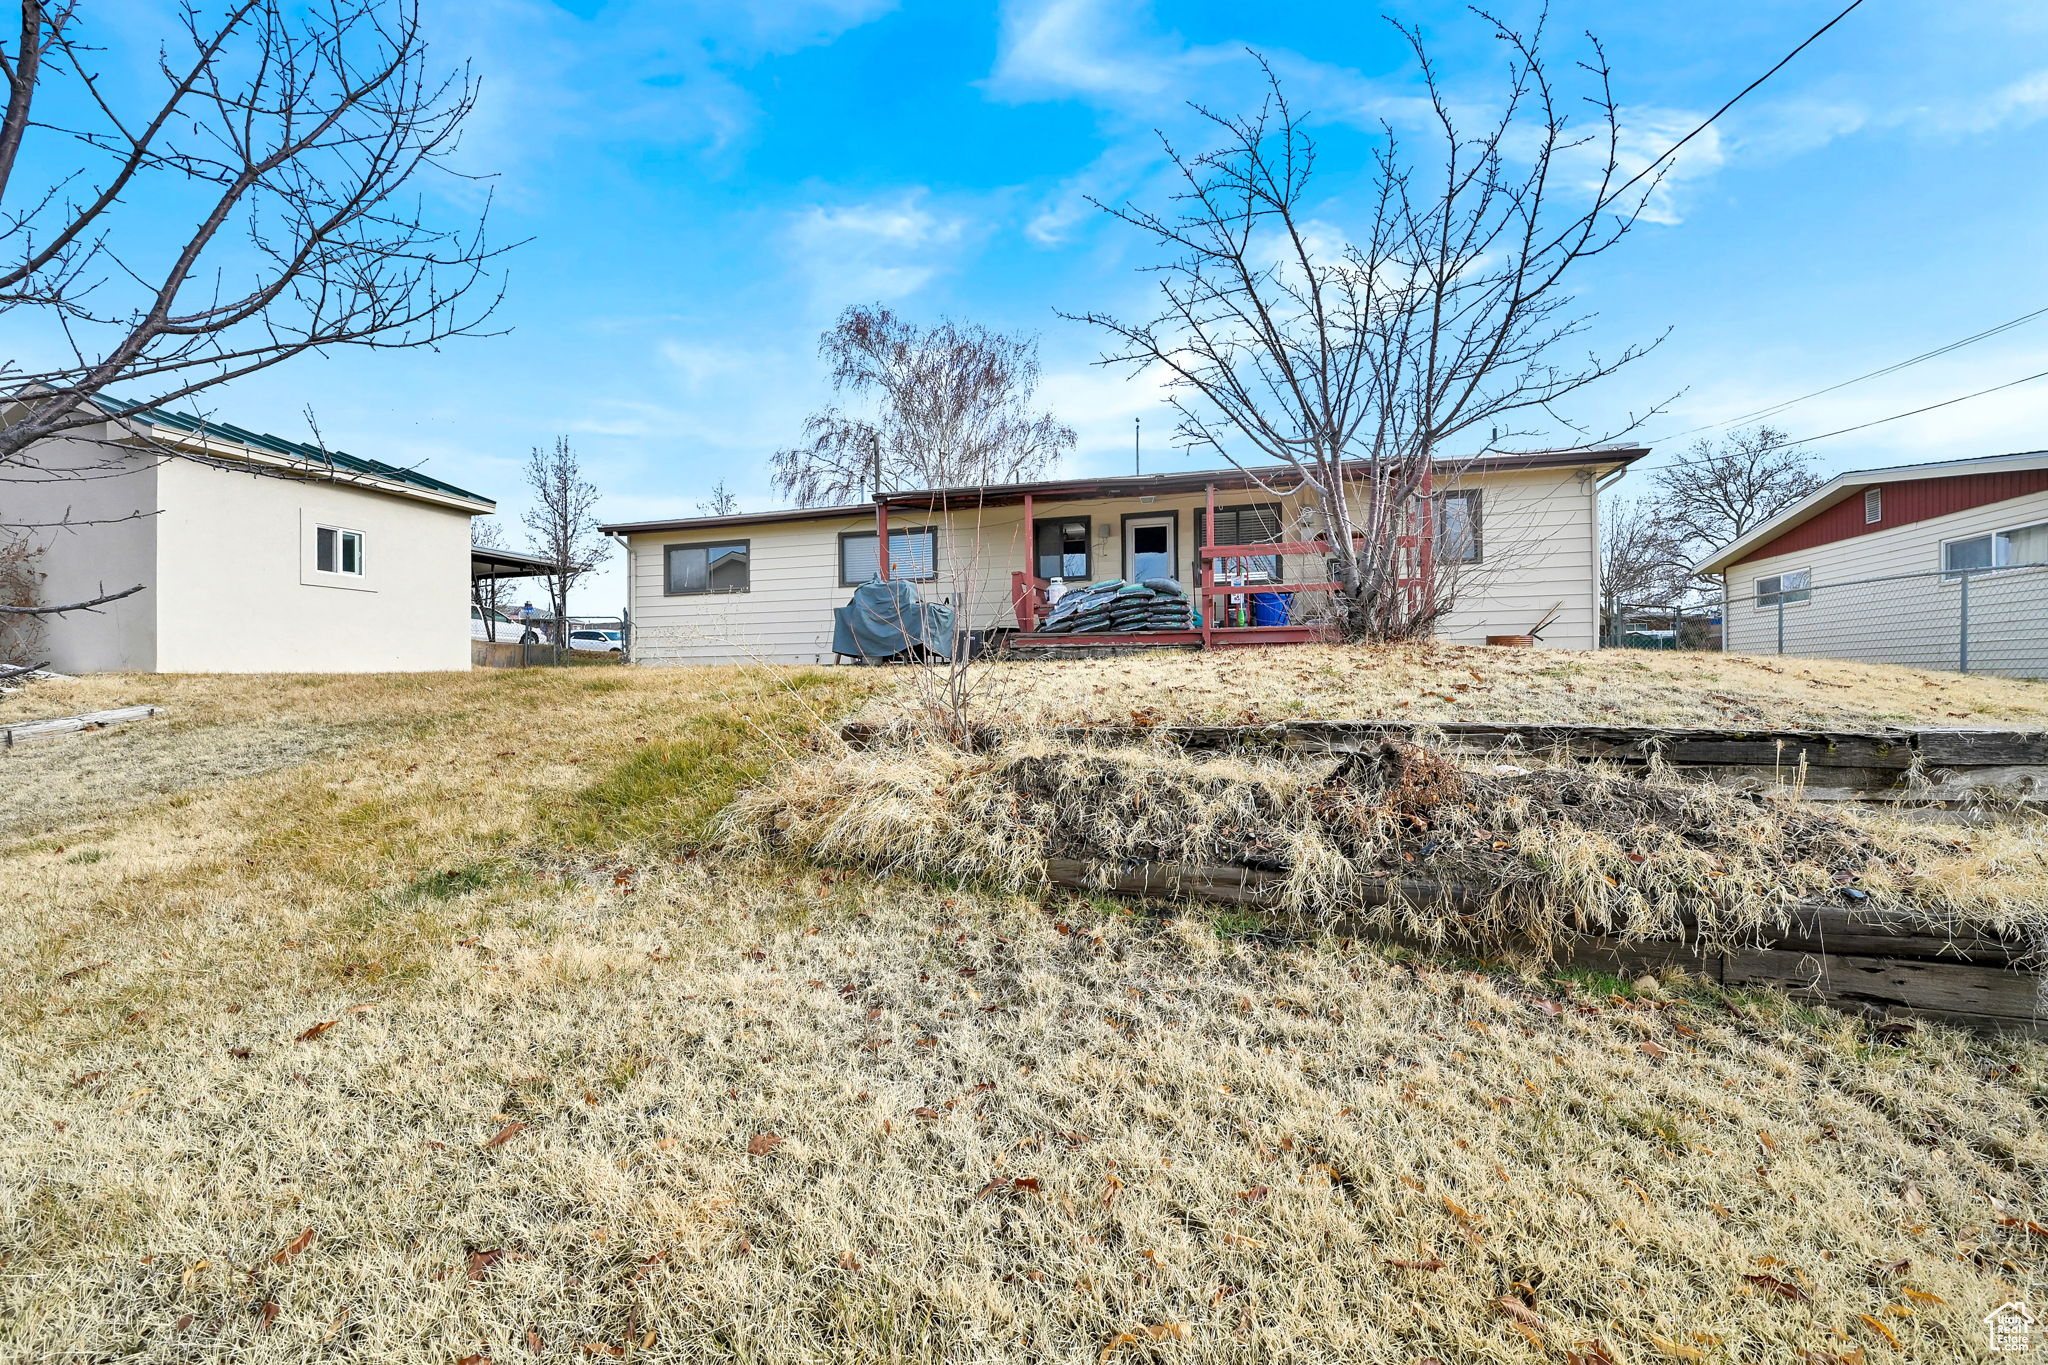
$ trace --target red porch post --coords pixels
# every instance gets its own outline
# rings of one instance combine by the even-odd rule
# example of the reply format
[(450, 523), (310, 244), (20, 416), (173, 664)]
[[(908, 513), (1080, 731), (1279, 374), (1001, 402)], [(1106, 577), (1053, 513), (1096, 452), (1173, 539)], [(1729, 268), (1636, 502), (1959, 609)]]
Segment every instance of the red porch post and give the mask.
[(888, 581), (890, 576), (889, 532), (888, 509), (885, 498), (878, 493), (876, 501), (878, 576), (881, 581)]
[(1196, 577), (1196, 600), (1201, 617), (1202, 646), (1205, 651), (1212, 648), (1212, 634), (1216, 600), (1208, 596), (1206, 590), (1210, 586), (1215, 561), (1206, 557), (1215, 547), (1214, 521), (1215, 513), (1215, 487), (1213, 483), (1207, 485), (1202, 542), (1197, 552)]

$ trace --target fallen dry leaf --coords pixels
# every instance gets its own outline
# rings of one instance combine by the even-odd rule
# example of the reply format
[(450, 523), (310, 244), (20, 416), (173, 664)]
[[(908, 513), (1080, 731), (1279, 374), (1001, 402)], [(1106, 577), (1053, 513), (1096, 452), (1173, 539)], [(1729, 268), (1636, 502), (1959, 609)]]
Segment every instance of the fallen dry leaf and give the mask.
[(466, 1272), (467, 1279), (473, 1282), (482, 1280), (488, 1273), (506, 1254), (503, 1248), (473, 1251), (468, 1254)]
[(1798, 1286), (1786, 1280), (1767, 1274), (1743, 1274), (1744, 1279), (1763, 1288), (1780, 1297), (1795, 1301), (1809, 1301), (1809, 1295)]
[(772, 1133), (760, 1133), (753, 1136), (749, 1141), (747, 1148), (749, 1154), (755, 1156), (766, 1156), (776, 1150), (785, 1141), (782, 1136)]
[(484, 1149), (501, 1147), (526, 1129), (527, 1125), (522, 1122), (515, 1121), (508, 1124), (482, 1145)]
[(338, 1024), (339, 1020), (328, 1020), (316, 1023), (297, 1036), (297, 1041), (302, 1042), (313, 1041)]
[(315, 1239), (315, 1229), (309, 1226), (290, 1242), (271, 1257), (272, 1263), (281, 1265), (307, 1249)]

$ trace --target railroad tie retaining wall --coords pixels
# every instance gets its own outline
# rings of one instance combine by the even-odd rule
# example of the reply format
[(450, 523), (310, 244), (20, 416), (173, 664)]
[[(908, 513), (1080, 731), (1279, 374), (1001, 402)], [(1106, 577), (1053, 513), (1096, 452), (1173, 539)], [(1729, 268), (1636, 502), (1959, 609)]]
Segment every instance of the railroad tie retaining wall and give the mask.
[[(1669, 940), (1582, 939), (1560, 958), (1565, 964), (1628, 974), (1675, 965), (1727, 987), (1773, 987), (1799, 998), (1854, 1012), (1933, 1019), (1978, 1031), (2048, 1038), (2048, 975), (2042, 970), (2048, 947), (2019, 936), (1968, 934), (1951, 938), (1899, 918), (1829, 906), (1802, 907), (1787, 930), (1765, 932), (1754, 945), (1720, 948)], [(1075, 860), (1057, 859), (1048, 862), (1047, 878), (1053, 885), (1143, 898), (1208, 901), (1272, 913), (1279, 903), (1280, 874), (1231, 865), (1143, 864), (1113, 871)], [(1479, 902), (1477, 890), (1406, 878), (1359, 888), (1361, 907), (1394, 900)], [(1439, 952), (1446, 948), (1341, 916), (1323, 927), (1341, 936), (1393, 942)]]

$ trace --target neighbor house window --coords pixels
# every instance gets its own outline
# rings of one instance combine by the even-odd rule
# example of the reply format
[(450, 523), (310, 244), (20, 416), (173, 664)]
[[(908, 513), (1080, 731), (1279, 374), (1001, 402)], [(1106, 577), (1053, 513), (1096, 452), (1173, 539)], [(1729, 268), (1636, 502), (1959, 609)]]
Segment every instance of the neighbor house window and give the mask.
[(1882, 488), (1872, 488), (1865, 491), (1863, 499), (1864, 520), (1866, 524), (1876, 524), (1882, 520)]
[(364, 573), (362, 536), (359, 532), (320, 525), (316, 528), (315, 567), (320, 572), (360, 576)]
[(732, 541), (665, 546), (665, 590), (668, 595), (696, 595), (746, 592), (750, 590), (750, 541)]
[(2048, 523), (2038, 523), (1965, 539), (1945, 542), (1942, 547), (1942, 567), (1945, 573), (1956, 575), (1975, 570), (2048, 562)]
[(1035, 527), (1037, 577), (1045, 578), (1085, 579), (1091, 575), (1090, 550), (1091, 519), (1086, 517), (1037, 520)]
[(1810, 601), (1810, 570), (1802, 569), (1756, 579), (1756, 604), (1759, 609), (1775, 608), (1781, 604), (1792, 605)]
[(1438, 563), (1459, 564), (1477, 564), (1482, 558), (1481, 494), (1478, 490), (1445, 493), (1438, 498), (1438, 520), (1435, 558)]
[[(889, 539), (890, 553), (889, 578), (910, 581), (929, 581), (936, 578), (936, 527), (910, 527), (890, 530)], [(839, 539), (839, 573), (841, 586), (856, 586), (879, 577), (876, 531), (842, 533)]]

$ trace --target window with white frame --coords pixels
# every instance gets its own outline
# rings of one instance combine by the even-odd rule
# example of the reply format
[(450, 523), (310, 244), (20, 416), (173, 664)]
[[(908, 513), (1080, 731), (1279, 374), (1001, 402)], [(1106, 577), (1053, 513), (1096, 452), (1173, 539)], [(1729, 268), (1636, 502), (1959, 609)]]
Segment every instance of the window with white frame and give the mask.
[(1756, 605), (1758, 609), (1774, 609), (1781, 605), (1796, 605), (1811, 600), (1811, 574), (1809, 569), (1799, 569), (1757, 579), (1755, 585)]
[(322, 573), (361, 576), (364, 572), (363, 537), (360, 532), (331, 526), (316, 526), (315, 531), (315, 569)]
[[(889, 536), (890, 555), (889, 578), (910, 581), (930, 581), (936, 579), (936, 527), (891, 528)], [(856, 586), (879, 577), (877, 554), (878, 537), (875, 531), (841, 533), (839, 538), (840, 586)]]
[(1941, 546), (1942, 570), (1951, 577), (1978, 570), (2048, 563), (2048, 521), (1946, 542)]

